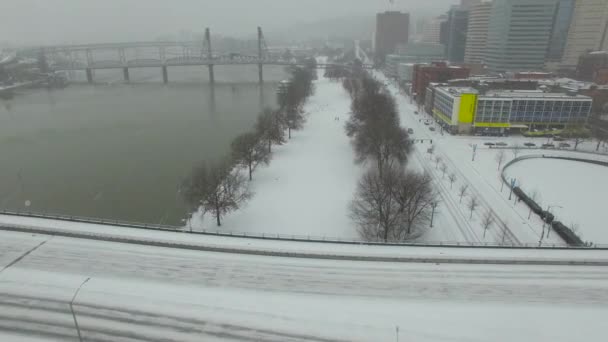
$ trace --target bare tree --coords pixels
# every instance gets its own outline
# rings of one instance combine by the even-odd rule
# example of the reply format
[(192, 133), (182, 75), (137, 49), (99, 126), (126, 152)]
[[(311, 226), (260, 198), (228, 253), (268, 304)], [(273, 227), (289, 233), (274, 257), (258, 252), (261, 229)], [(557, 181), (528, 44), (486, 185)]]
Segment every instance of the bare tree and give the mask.
[(473, 196), (471, 196), (467, 204), (467, 207), (470, 211), (470, 219), (472, 219), (473, 212), (476, 210), (479, 204), (477, 197)]
[(221, 218), (229, 212), (239, 209), (242, 203), (248, 200), (252, 195), (248, 189), (246, 178), (238, 172), (233, 171), (232, 163), (228, 160), (224, 160), (216, 164), (210, 165), (203, 164), (195, 168), (190, 177), (183, 183), (182, 192), (186, 201), (194, 212), (201, 206), (204, 213), (210, 212), (214, 215), (218, 226), (221, 226)]
[(451, 173), (448, 177), (448, 179), (450, 183), (451, 186), (450, 189), (454, 188), (453, 187), (453, 185), (457, 179), (457, 176), (453, 173)]
[(496, 154), (495, 159), (498, 164), (498, 170), (500, 170), (500, 168), (505, 160), (506, 159), (506, 155), (504, 150), (502, 149)]
[(461, 185), (458, 191), (458, 196), (459, 194), (460, 199), (459, 203), (462, 203), (462, 200), (464, 196), (468, 193), (468, 184), (465, 184)]
[(268, 148), (268, 152), (271, 152), (271, 144), (282, 144), (285, 142), (284, 125), (284, 119), (280, 111), (275, 111), (271, 109), (266, 109), (258, 116), (255, 128), (257, 133), (263, 141), (264, 140), (267, 144)]
[(442, 173), (442, 178), (445, 178), (445, 175), (448, 169), (447, 165), (444, 163), (442, 163), (440, 167), (440, 169)]
[(438, 203), (436, 192), (432, 189), (432, 181), (430, 176), (409, 171), (404, 171), (398, 165), (385, 169), (381, 175), (377, 169), (373, 168), (365, 174), (359, 183), (355, 197), (351, 204), (351, 217), (358, 225), (361, 236), (366, 240), (399, 241), (407, 240), (432, 217), (433, 203)]
[(436, 169), (437, 169), (440, 162), (442, 162), (443, 158), (439, 155), (435, 156)]
[(291, 130), (299, 130), (303, 128), (305, 121), (304, 112), (299, 108), (289, 108), (286, 112), (285, 116), (286, 124), (288, 131), (288, 138), (291, 139)]
[(517, 143), (513, 145), (512, 150), (512, 151), (514, 158), (517, 158), (520, 153), (521, 153), (522, 147)]
[(582, 143), (586, 141), (587, 140), (579, 136), (578, 136), (574, 138), (574, 150), (577, 150), (578, 146)]
[(359, 227), (359, 232), (364, 239), (374, 241), (380, 240), (386, 242), (393, 238), (394, 234), (402, 223), (402, 218), (399, 205), (392, 191), (393, 188), (398, 186), (400, 176), (399, 171), (395, 168), (390, 168), (381, 174), (378, 169), (372, 168), (364, 174), (358, 185), (355, 197), (350, 206), (351, 217)]
[(269, 164), (271, 154), (261, 142), (261, 138), (256, 131), (249, 133), (245, 133), (235, 138), (231, 144), (232, 156), (236, 162), (243, 166), (248, 168), (249, 176), (249, 180), (252, 180), (252, 174), (254, 169), (260, 164)]
[(494, 213), (493, 213), (491, 209), (488, 209), (484, 214), (482, 218), (481, 224), (484, 229), (483, 237), (485, 238), (486, 234), (487, 231), (490, 227), (495, 221)]
[(405, 223), (406, 231), (401, 230), (397, 231), (399, 240), (407, 239), (413, 233), (413, 229), (418, 227), (420, 224), (429, 220), (432, 213), (433, 206), (438, 205), (438, 195), (434, 190), (432, 186), (432, 178), (427, 174), (420, 174), (408, 171), (402, 174), (399, 185), (395, 190), (395, 195), (400, 208), (400, 211), (403, 215), (403, 222)]

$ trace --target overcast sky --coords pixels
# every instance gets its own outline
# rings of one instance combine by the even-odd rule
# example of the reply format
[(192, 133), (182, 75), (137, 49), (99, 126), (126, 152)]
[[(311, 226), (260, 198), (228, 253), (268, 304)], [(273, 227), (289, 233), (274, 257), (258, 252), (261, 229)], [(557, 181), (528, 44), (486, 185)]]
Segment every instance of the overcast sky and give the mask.
[[(208, 26), (217, 34), (240, 36), (255, 32), (255, 27), (259, 25), (268, 31), (286, 27), (293, 23), (303, 23), (321, 19), (354, 15), (366, 15), (391, 8), (388, 0), (0, 0), (0, 41), (24, 44), (53, 44), (58, 43), (111, 42), (137, 40), (152, 40), (161, 35), (176, 33), (181, 30), (201, 31)], [(394, 9), (407, 11), (444, 12), (458, 0), (395, 0)]]

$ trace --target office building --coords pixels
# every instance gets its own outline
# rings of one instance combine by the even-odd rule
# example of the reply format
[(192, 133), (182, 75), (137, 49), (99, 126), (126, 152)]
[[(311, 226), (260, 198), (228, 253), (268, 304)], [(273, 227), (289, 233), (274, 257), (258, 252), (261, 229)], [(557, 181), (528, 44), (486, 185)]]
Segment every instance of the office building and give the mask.
[(490, 72), (499, 73), (510, 71), (543, 70), (552, 32), (557, 0), (494, 0), (490, 14), (485, 62)]
[(471, 7), (469, 15), (465, 49), (464, 62), (472, 64), (483, 64), (485, 59), (484, 59), (486, 47), (490, 13), (492, 5), (492, 2), (485, 2)]
[(448, 33), (448, 39), (446, 49), (446, 56), (449, 61), (458, 63), (464, 61), (465, 50), (468, 22), (469, 12), (468, 8), (460, 6), (453, 6), (448, 13), (447, 25)]
[(567, 69), (575, 69), (579, 61), (580, 56), (590, 51), (596, 51), (608, 49), (608, 0), (576, 0), (574, 7), (574, 13), (568, 33), (562, 60), (562, 68)]
[(442, 23), (446, 21), (448, 16), (443, 15), (438, 17), (437, 17), (430, 20), (425, 23), (422, 34), (422, 42), (432, 43), (437, 44), (441, 44), (441, 27)]
[(554, 23), (546, 59), (549, 64), (553, 64), (554, 62), (558, 62), (562, 59), (567, 40), (569, 30), (571, 25), (574, 9), (575, 0), (558, 0), (557, 5)]
[(412, 83), (412, 91), (417, 102), (421, 104), (425, 101), (426, 90), (429, 84), (433, 82), (445, 82), (452, 79), (458, 79), (470, 77), (470, 69), (456, 66), (449, 66), (444, 62), (433, 62), (429, 65), (415, 65), (413, 70)]
[(398, 44), (407, 44), (409, 36), (409, 13), (404, 13), (396, 11), (388, 11), (386, 12), (377, 14), (376, 22), (375, 45), (375, 59), (377, 63), (384, 64), (386, 55), (394, 53)]
[(434, 90), (434, 98), (431, 106), (434, 117), (441, 122), (446, 129), (453, 133), (471, 133), (477, 130), (499, 129), (504, 131), (510, 129), (526, 129), (541, 128), (545, 129), (549, 127), (562, 128), (568, 126), (585, 124), (591, 112), (592, 99), (588, 96), (559, 93), (547, 93), (540, 91), (489, 91), (484, 94), (473, 88), (467, 87), (447, 87), (437, 86)]

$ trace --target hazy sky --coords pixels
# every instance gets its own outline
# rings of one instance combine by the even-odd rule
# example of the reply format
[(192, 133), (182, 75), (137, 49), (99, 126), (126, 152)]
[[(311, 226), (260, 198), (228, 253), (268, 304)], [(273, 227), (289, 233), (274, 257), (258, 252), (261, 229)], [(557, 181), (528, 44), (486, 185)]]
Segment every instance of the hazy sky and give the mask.
[[(357, 15), (373, 14), (390, 8), (389, 0), (0, 0), (0, 41), (25, 44), (42, 44), (96, 42), (111, 42), (137, 40), (152, 40), (160, 35), (176, 33), (180, 30), (202, 31), (207, 25), (217, 34), (240, 36), (255, 32), (255, 27), (259, 25), (268, 31), (286, 27), (294, 23), (310, 22), (319, 19)], [(395, 0), (394, 9), (409, 11), (442, 12), (458, 0)]]

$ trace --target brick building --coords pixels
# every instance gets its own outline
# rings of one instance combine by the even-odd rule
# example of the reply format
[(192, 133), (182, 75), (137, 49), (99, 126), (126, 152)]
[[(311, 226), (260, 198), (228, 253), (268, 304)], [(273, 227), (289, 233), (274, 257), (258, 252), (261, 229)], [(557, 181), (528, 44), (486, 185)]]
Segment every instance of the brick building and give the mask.
[(424, 102), (427, 86), (432, 82), (437, 83), (446, 82), (452, 79), (462, 79), (470, 77), (470, 69), (465, 67), (449, 66), (444, 62), (434, 62), (429, 65), (415, 65), (413, 70), (412, 85), (412, 92), (416, 94), (416, 101), (421, 104)]

